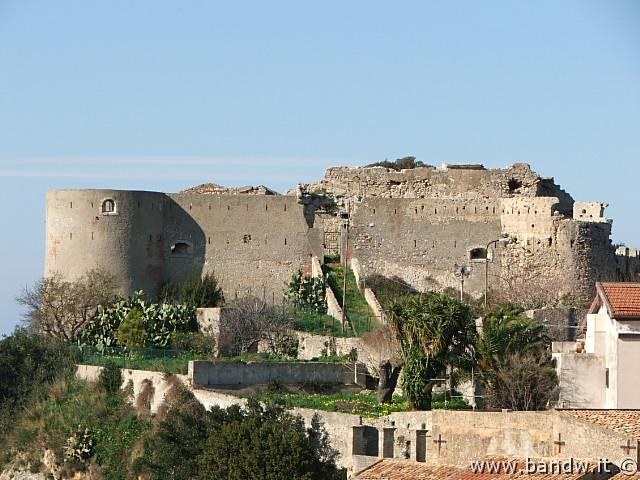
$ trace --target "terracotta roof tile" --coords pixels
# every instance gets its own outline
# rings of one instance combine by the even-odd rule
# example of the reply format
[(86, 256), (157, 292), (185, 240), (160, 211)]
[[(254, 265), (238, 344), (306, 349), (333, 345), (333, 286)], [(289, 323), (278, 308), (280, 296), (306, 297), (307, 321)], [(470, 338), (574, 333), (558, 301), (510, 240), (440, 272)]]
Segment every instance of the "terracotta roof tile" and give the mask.
[(583, 420), (632, 437), (636, 439), (640, 439), (640, 410), (559, 410), (561, 413), (568, 414)]
[[(503, 480), (514, 479), (545, 480), (549, 479), (572, 480), (579, 480), (585, 478), (585, 473), (564, 474), (554, 473), (530, 473), (526, 471), (525, 461), (521, 459), (498, 457), (484, 459), (490, 461), (495, 465), (499, 462), (514, 464), (514, 468), (507, 473), (503, 470), (499, 473), (487, 473), (473, 472), (470, 465), (466, 467), (443, 465), (386, 459), (380, 461), (356, 475), (353, 480)], [(594, 471), (596, 467), (596, 462), (589, 462), (589, 471)], [(549, 465), (549, 459), (545, 463)]]
[(640, 283), (623, 283), (601, 283), (598, 290), (605, 295), (606, 301), (611, 308), (611, 313), (613, 318), (640, 318)]
[(387, 459), (383, 459), (355, 476), (356, 480), (413, 480), (417, 479), (424, 480), (449, 480), (456, 477), (451, 476), (464, 473), (465, 469), (461, 467), (404, 461)]

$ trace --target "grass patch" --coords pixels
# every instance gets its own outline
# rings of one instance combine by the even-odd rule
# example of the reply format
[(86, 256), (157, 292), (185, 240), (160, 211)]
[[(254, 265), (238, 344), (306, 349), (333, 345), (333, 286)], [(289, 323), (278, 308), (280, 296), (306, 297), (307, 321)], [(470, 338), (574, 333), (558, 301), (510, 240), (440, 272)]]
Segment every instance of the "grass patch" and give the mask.
[(112, 362), (121, 368), (162, 372), (172, 374), (187, 374), (188, 370), (188, 362), (191, 360), (200, 360), (207, 359), (207, 356), (186, 352), (180, 352), (169, 350), (154, 349), (137, 352), (111, 352), (106, 354), (102, 354), (98, 352), (87, 352), (82, 354), (81, 363), (89, 365), (102, 366)]
[[(379, 327), (379, 322), (360, 291), (352, 270), (348, 268), (346, 295), (346, 303), (345, 316), (349, 322), (356, 336), (362, 335)], [(343, 297), (344, 275), (344, 266), (339, 263), (324, 263), (323, 270), (327, 277), (328, 284), (331, 288), (336, 296), (338, 301), (342, 307)]]
[[(350, 393), (346, 392), (336, 393), (281, 392), (269, 391), (259, 395), (258, 399), (265, 402), (270, 401), (288, 408), (306, 408), (332, 412), (350, 413), (367, 417), (377, 418), (391, 414), (389, 413), (410, 411), (408, 400), (403, 396), (394, 396), (391, 404), (382, 404), (378, 402), (376, 392), (368, 392)], [(464, 400), (460, 398), (451, 398), (447, 395), (446, 409), (459, 410), (471, 409), (470, 405)], [(432, 409), (445, 409), (444, 392), (433, 395)]]
[(273, 402), (288, 408), (299, 407), (331, 412), (350, 413), (367, 417), (378, 418), (394, 412), (410, 411), (408, 402), (403, 397), (395, 396), (391, 404), (382, 404), (378, 402), (375, 392), (322, 394), (312, 393), (297, 393), (265, 392), (257, 398), (265, 402)]
[(343, 332), (339, 321), (328, 314), (320, 314), (316, 312), (308, 311), (299, 311), (294, 314), (296, 317), (294, 325), (296, 330), (302, 331), (318, 335), (341, 336), (345, 336), (345, 332)]

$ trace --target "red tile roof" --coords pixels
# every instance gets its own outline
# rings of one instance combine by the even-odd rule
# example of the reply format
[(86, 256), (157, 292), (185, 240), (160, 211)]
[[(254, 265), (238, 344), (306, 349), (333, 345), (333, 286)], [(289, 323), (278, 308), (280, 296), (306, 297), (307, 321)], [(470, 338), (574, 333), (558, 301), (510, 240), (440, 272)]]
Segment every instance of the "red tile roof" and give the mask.
[(444, 465), (440, 465), (387, 459), (383, 459), (355, 476), (355, 480), (413, 480), (417, 479), (424, 480), (450, 480), (457, 477), (452, 476), (464, 473), (466, 469), (461, 467)]
[(596, 283), (598, 297), (592, 306), (590, 313), (595, 313), (603, 301), (613, 318), (619, 319), (622, 318), (635, 318), (640, 319), (640, 283), (607, 282), (603, 283)]
[[(498, 473), (487, 473), (473, 472), (470, 465), (466, 467), (443, 465), (386, 459), (380, 461), (356, 475), (353, 480), (506, 480), (511, 479), (548, 480), (552, 479), (571, 480), (578, 480), (589, 477), (588, 473), (561, 474), (557, 473), (527, 473), (525, 461), (521, 459), (517, 459), (501, 457), (492, 457), (484, 460), (495, 465), (508, 463), (514, 466), (514, 472), (507, 472), (503, 469)], [(594, 462), (587, 462), (589, 466), (588, 470), (593, 472), (598, 465)], [(539, 460), (549, 466), (552, 460)]]
[(604, 410), (558, 410), (562, 413), (567, 414), (597, 425), (629, 436), (640, 441), (640, 410)]

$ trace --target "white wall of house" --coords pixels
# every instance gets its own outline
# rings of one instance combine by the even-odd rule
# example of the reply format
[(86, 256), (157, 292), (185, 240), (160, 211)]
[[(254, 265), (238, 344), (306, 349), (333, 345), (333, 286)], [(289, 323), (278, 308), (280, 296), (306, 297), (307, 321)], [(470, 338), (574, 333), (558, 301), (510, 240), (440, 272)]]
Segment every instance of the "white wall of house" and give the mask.
[(554, 342), (552, 349), (560, 382), (559, 406), (563, 408), (624, 409), (640, 409), (640, 321), (636, 320), (619, 321), (610, 317), (604, 305), (598, 312), (587, 316), (587, 329), (584, 352), (575, 353), (575, 344), (571, 342)]

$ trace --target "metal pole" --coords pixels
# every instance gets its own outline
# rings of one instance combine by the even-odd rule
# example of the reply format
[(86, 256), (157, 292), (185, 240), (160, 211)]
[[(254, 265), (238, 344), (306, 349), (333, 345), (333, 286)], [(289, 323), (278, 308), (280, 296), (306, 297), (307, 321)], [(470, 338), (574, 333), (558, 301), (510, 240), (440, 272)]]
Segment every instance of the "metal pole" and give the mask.
[(499, 241), (497, 240), (493, 240), (487, 244), (485, 251), (485, 274), (484, 297), (484, 305), (485, 309), (487, 308), (488, 298), (488, 261), (489, 249), (491, 245), (496, 243)]
[(349, 238), (350, 210), (350, 203), (348, 203), (347, 208), (346, 237), (345, 238), (343, 256), (343, 265), (344, 263), (343, 272), (343, 295), (341, 319), (342, 327), (343, 331), (345, 330), (346, 320), (345, 318), (346, 312), (347, 280), (348, 270), (348, 260)]

